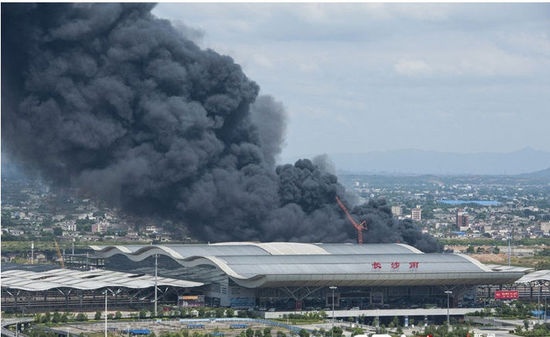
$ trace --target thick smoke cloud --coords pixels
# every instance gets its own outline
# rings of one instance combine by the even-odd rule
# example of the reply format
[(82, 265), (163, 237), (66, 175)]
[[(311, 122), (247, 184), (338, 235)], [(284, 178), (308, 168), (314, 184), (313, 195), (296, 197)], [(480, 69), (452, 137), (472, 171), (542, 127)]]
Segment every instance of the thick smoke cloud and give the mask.
[[(150, 13), (153, 5), (140, 3), (66, 4), (2, 4), (2, 151), (27, 167), (38, 168), (42, 174), (56, 184), (73, 186), (138, 215), (158, 216), (184, 223), (194, 237), (210, 241), (242, 240), (328, 242), (354, 241), (355, 232), (335, 203), (335, 196), (345, 194), (334, 175), (309, 160), (300, 160), (294, 165), (275, 166), (276, 157), (280, 153), (285, 129), (285, 108), (271, 97), (259, 96), (259, 86), (248, 78), (232, 59), (210, 50), (202, 50), (189, 40), (189, 30), (183, 33)], [(375, 228), (393, 226), (391, 218), (377, 216), (370, 211), (360, 215), (381, 222)], [(397, 233), (391, 233), (395, 241), (405, 238)], [(422, 240), (409, 234), (413, 240)]]
[(392, 217), (391, 208), (383, 198), (376, 200), (371, 200), (367, 203), (363, 205), (357, 206), (353, 209), (353, 212), (361, 221), (365, 221), (368, 228), (367, 234), (364, 238), (364, 243), (393, 243), (397, 242), (409, 244), (425, 252), (441, 251), (442, 247), (434, 238), (426, 234), (422, 233), (415, 223), (409, 219), (403, 221), (399, 221)]

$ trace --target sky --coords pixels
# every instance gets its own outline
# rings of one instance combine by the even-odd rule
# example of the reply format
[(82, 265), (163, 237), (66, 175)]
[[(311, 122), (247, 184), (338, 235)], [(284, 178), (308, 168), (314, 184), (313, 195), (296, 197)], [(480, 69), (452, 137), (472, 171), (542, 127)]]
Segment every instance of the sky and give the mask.
[(550, 3), (439, 3), (337, 3), (161, 3), (152, 11), (155, 16), (168, 19), (201, 46), (232, 57), (241, 66), (248, 77), (260, 85), (262, 95), (270, 95), (283, 104), (287, 114), (286, 138), (280, 161), (285, 162), (321, 154), (356, 153), (410, 149), (455, 153), (512, 152), (528, 147), (550, 152)]

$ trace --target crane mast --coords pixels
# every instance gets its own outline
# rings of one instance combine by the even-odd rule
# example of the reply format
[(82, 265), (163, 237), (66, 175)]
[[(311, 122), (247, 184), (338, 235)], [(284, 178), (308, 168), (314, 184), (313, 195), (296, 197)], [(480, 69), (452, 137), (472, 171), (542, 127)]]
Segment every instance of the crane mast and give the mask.
[(356, 230), (357, 232), (357, 243), (362, 245), (363, 241), (363, 231), (366, 227), (365, 226), (366, 222), (364, 221), (359, 224), (351, 215), (343, 203), (338, 196), (336, 196), (336, 200), (341, 209), (343, 210), (346, 215), (348, 219), (352, 224)]

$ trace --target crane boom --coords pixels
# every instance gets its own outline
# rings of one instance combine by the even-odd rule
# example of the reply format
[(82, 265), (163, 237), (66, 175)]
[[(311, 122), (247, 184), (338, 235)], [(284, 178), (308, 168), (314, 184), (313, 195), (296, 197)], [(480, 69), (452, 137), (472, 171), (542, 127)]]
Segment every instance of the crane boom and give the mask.
[(344, 211), (348, 219), (352, 224), (356, 230), (357, 232), (357, 243), (362, 245), (363, 241), (363, 232), (362, 232), (365, 227), (366, 222), (364, 221), (359, 224), (355, 220), (351, 215), (343, 203), (338, 196), (336, 196), (336, 200), (341, 209)]
[(61, 268), (65, 269), (64, 263), (63, 254), (62, 256), (60, 248), (57, 241), (57, 240), (54, 239), (55, 246), (57, 255), (60, 262)]

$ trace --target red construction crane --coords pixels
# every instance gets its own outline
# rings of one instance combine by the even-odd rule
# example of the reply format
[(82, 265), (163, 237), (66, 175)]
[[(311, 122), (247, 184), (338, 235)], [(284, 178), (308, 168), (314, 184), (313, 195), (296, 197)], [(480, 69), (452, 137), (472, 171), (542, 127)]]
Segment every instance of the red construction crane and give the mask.
[(336, 196), (336, 200), (341, 209), (344, 211), (348, 219), (353, 225), (357, 231), (357, 243), (362, 245), (363, 241), (363, 235), (362, 231), (366, 228), (365, 223), (366, 225), (366, 221), (361, 222), (360, 224), (356, 222), (338, 196)]
[(65, 268), (63, 255), (62, 254), (58, 243), (56, 239), (54, 239), (55, 246), (58, 259), (60, 263), (61, 267), (62, 268), (64, 269)]

